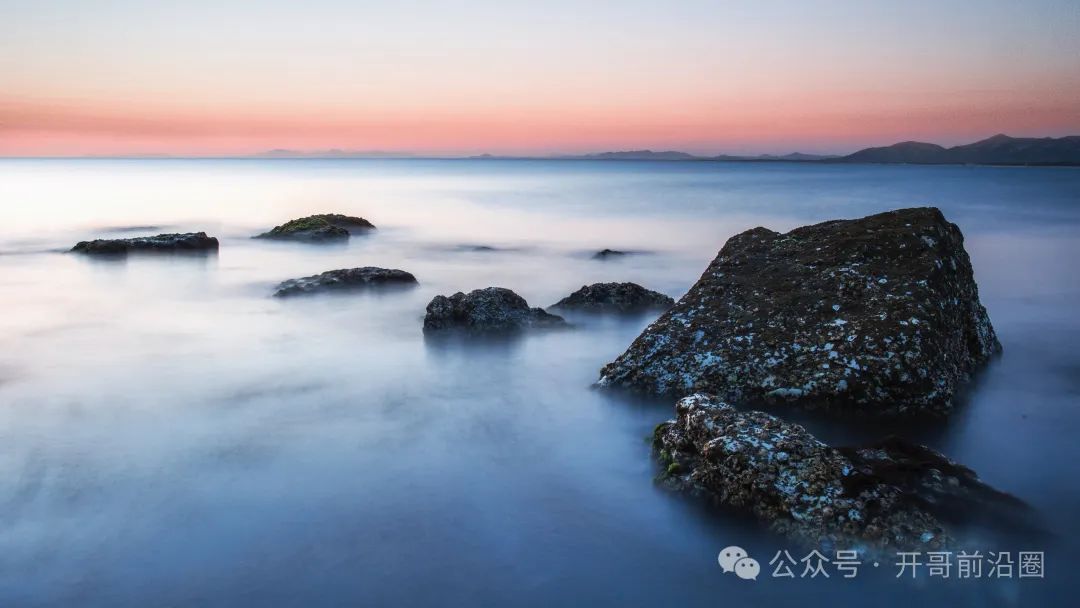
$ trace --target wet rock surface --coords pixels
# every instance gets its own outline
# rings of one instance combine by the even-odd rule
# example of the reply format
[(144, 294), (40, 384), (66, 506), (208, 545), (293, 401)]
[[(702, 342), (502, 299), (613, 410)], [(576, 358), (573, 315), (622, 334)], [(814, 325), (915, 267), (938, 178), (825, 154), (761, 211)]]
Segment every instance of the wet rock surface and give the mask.
[(624, 386), (655, 394), (713, 393), (730, 402), (784, 401), (808, 408), (829, 408), (880, 414), (949, 413), (963, 384), (1001, 348), (986, 311), (981, 304), (961, 232), (934, 207), (897, 210), (854, 220), (824, 222), (782, 234), (759, 227), (730, 238), (698, 281), (676, 305), (645, 330), (618, 359), (602, 368), (600, 386)]
[(674, 299), (664, 294), (647, 289), (637, 284), (628, 282), (619, 282), (587, 284), (550, 307), (557, 310), (597, 313), (631, 314), (668, 309), (675, 304)]
[(256, 238), (290, 240), (313, 242), (323, 242), (338, 241), (348, 239), (351, 234), (362, 233), (372, 230), (376, 227), (370, 222), (362, 218), (337, 214), (318, 214), (289, 221), (255, 237)]
[(499, 333), (514, 332), (532, 328), (546, 328), (565, 327), (567, 322), (561, 317), (546, 312), (542, 309), (530, 307), (524, 298), (508, 289), (496, 287), (490, 287), (472, 291), (467, 294), (459, 292), (449, 297), (438, 295), (428, 304), (424, 321), (424, 332), (455, 330), (471, 333)]
[(287, 297), (337, 291), (370, 289), (382, 287), (417, 285), (417, 280), (412, 274), (402, 270), (373, 267), (332, 270), (316, 275), (281, 282), (274, 293), (274, 297)]
[(805, 545), (841, 549), (862, 548), (871, 552), (913, 548), (936, 549), (956, 544), (948, 522), (983, 512), (1007, 512), (1018, 518), (1028, 511), (1023, 503), (982, 483), (975, 473), (928, 448), (892, 438), (875, 445), (856, 448), (833, 448), (818, 440), (801, 426), (758, 411), (740, 411), (710, 395), (697, 394), (682, 398), (676, 405), (676, 419), (657, 426), (652, 445), (662, 467), (656, 481), (666, 488), (702, 497), (716, 504), (747, 511), (776, 531)]
[(120, 255), (135, 252), (209, 252), (218, 250), (219, 243), (217, 238), (208, 236), (204, 231), (194, 233), (178, 233), (160, 234), (153, 236), (138, 237), (115, 239), (99, 239), (78, 242), (70, 251), (79, 253), (101, 255)]

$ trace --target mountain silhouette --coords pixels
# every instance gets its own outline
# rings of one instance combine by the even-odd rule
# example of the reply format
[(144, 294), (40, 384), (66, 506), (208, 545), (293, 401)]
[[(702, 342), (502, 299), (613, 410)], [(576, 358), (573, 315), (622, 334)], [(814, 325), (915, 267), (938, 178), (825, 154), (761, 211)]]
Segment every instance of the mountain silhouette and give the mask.
[(867, 148), (836, 160), (842, 162), (879, 163), (940, 164), (1075, 165), (1080, 164), (1080, 136), (1070, 136), (1058, 138), (1016, 138), (1001, 134), (969, 144), (947, 148), (931, 143), (908, 141), (884, 147)]

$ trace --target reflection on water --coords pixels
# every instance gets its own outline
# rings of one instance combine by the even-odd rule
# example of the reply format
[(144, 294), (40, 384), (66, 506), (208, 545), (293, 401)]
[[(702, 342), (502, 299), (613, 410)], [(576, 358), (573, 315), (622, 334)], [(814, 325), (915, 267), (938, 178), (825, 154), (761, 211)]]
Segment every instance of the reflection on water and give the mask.
[[(1077, 397), (1080, 392), (1080, 322), (1076, 318), (1080, 172), (1068, 169), (801, 166), (790, 164), (442, 161), (5, 161), (0, 162), (0, 344), (0, 605), (479, 605), (791, 603), (843, 605), (873, 596), (881, 603), (1029, 604), (1064, 601), (1066, 559), (1080, 549), (1074, 513), (1080, 509)], [(983, 296), (1006, 350), (953, 419), (932, 425), (850, 424), (791, 414), (830, 442), (863, 442), (896, 430), (925, 441), (1032, 504), (1055, 537), (1019, 537), (1001, 550), (1047, 550), (1048, 581), (897, 582), (892, 569), (849, 581), (777, 581), (766, 576), (765, 562), (786, 543), (737, 513), (718, 513), (654, 489), (646, 437), (673, 404), (590, 389), (599, 367), (619, 354), (651, 319), (573, 318), (573, 331), (544, 332), (506, 341), (425, 340), (420, 330), (424, 307), (433, 296), (494, 285), (512, 288), (534, 305), (549, 306), (585, 283), (628, 280), (679, 297), (729, 236), (759, 224), (777, 229), (915, 204), (936, 204), (964, 229)], [(106, 261), (58, 253), (86, 237), (142, 234), (142, 230), (203, 230), (222, 239), (218, 256), (138, 256)], [(268, 296), (280, 280), (364, 264), (405, 269), (421, 281), (417, 289), (279, 300)], [(364, 215), (380, 229), (335, 248), (253, 240), (249, 236), (294, 217), (325, 211)], [(757, 584), (721, 576), (714, 554), (731, 543), (748, 548), (764, 565)], [(603, 248), (653, 252), (598, 261), (590, 256)]]

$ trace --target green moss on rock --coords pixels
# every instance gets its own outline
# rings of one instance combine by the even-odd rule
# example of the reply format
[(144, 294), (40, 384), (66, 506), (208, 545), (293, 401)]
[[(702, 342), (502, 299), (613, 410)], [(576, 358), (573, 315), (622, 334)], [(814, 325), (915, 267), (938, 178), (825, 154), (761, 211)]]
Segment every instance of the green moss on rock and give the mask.
[(372, 223), (362, 218), (338, 214), (317, 214), (311, 216), (295, 219), (278, 226), (267, 232), (259, 235), (255, 238), (283, 239), (309, 241), (328, 241), (344, 239), (348, 239), (351, 233), (370, 230), (376, 228)]

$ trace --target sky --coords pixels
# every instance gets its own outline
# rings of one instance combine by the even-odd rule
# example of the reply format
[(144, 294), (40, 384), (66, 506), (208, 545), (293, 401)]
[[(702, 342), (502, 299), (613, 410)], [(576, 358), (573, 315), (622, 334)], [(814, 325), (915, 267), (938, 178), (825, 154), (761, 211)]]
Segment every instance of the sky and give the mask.
[(599, 0), (492, 1), (244, 0), (0, 0), (0, 156), (154, 155), (244, 155), (271, 149), (409, 152), (422, 155), (513, 154), (537, 155), (640, 149), (739, 154), (802, 152), (839, 153), (911, 139), (955, 146), (1001, 132), (1017, 136), (1080, 135), (1080, 3), (1076, 0), (793, 1)]

